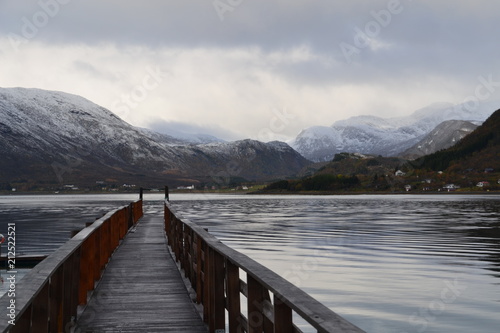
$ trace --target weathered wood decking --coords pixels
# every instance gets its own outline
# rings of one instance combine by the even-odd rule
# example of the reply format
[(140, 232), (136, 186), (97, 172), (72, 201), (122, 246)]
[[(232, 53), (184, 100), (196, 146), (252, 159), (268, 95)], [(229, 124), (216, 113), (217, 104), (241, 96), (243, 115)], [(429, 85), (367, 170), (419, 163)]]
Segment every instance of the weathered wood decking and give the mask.
[(163, 227), (163, 217), (157, 214), (144, 216), (137, 225), (135, 232), (130, 232), (114, 254), (90, 300), (83, 312), (78, 318), (77, 325), (81, 332), (208, 332), (207, 328), (197, 312), (192, 301), (189, 296), (181, 276), (167, 248)]

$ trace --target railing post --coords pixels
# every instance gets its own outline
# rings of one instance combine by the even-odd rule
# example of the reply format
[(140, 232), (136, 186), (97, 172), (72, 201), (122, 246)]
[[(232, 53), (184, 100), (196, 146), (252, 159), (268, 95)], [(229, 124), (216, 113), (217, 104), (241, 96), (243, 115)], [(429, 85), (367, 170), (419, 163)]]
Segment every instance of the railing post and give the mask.
[[(74, 271), (73, 258), (70, 258), (63, 263), (63, 310), (62, 317), (63, 329), (66, 330), (66, 328), (71, 322), (71, 320), (77, 309), (72, 309), (74, 294), (72, 288), (77, 286), (78, 284), (75, 286), (74, 281), (74, 275), (78, 274), (78, 271)], [(85, 302), (86, 304), (87, 292), (93, 288), (94, 284), (93, 275), (93, 271), (91, 270), (88, 276), (89, 281), (88, 287), (90, 287), (90, 283), (92, 283), (92, 288), (86, 288), (85, 293)], [(93, 266), (91, 261), (88, 267), (84, 268), (87, 269)], [(93, 254), (90, 250), (89, 256)]]
[(50, 280), (49, 289), (50, 309), (49, 320), (49, 332), (59, 332), (63, 331), (62, 324), (62, 311), (63, 305), (62, 300), (63, 296), (63, 266), (60, 266), (55, 273), (51, 276)]
[(139, 198), (141, 200), (143, 200), (143, 189), (144, 188), (140, 187)]
[(48, 332), (48, 320), (49, 315), (48, 311), (49, 307), (49, 283), (47, 282), (44, 286), (41, 291), (33, 302), (33, 308), (31, 330), (33, 332)]
[(134, 209), (135, 205), (134, 203), (130, 203), (127, 207), (126, 209), (127, 213), (127, 229), (130, 229), (134, 224)]
[[(90, 262), (89, 238), (82, 243), (81, 248), (80, 271), (79, 270), (80, 275), (79, 292), (79, 305), (85, 305), (87, 302), (87, 293), (89, 290), (90, 285), (89, 281), (93, 278), (93, 273), (89, 269), (91, 263)], [(65, 282), (65, 278), (66, 272), (64, 272), (63, 277), (63, 285)]]
[(213, 251), (214, 264), (213, 275), (213, 286), (214, 290), (213, 295), (214, 295), (213, 302), (213, 312), (215, 333), (221, 332), (225, 332), (225, 293), (224, 289), (225, 281), (224, 258), (222, 255), (215, 251)]
[(171, 246), (172, 245), (171, 228), (172, 228), (171, 223), (171, 214), (166, 203), (164, 203), (164, 214), (165, 232), (168, 240), (168, 244)]
[(196, 251), (197, 259), (197, 268), (196, 273), (197, 279), (196, 284), (197, 304), (203, 303), (202, 302), (202, 266), (203, 262), (202, 257), (203, 254), (202, 249), (202, 241), (201, 237), (197, 234), (196, 235), (196, 241), (197, 247)]
[(165, 199), (166, 201), (170, 201), (169, 198), (169, 187), (167, 186), (165, 186)]
[(239, 268), (227, 259), (226, 262), (226, 272), (228, 308), (229, 332), (240, 332), (242, 331), (240, 326), (241, 324), (240, 318), (241, 314), (240, 297), (240, 287)]
[(208, 244), (204, 243), (205, 247), (204, 248), (204, 286), (203, 309), (203, 316), (204, 320), (210, 327), (214, 327), (211, 319), (212, 289), (213, 291), (212, 284), (212, 262), (211, 253), (212, 251)]
[(260, 333), (264, 331), (264, 318), (262, 310), (263, 296), (263, 289), (259, 282), (252, 277), (251, 275), (247, 274), (248, 296), (248, 333)]
[(293, 322), (292, 309), (281, 300), (279, 296), (275, 294), (274, 297), (274, 321), (275, 333), (285, 333), (293, 331)]
[(9, 333), (21, 333), (30, 332), (32, 313), (32, 304), (30, 304), (26, 309), (24, 313), (19, 317), (16, 318), (16, 324), (10, 328)]

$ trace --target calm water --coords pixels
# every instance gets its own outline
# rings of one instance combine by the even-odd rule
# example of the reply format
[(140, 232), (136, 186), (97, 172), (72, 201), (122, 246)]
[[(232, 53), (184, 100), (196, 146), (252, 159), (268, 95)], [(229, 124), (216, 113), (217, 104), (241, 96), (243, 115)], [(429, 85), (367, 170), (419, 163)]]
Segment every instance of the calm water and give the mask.
[[(228, 245), (239, 250), (283, 276), (344, 317), (368, 332), (468, 332), (500, 332), (500, 196), (421, 196), (415, 195), (393, 196), (246, 196), (224, 195), (171, 195), (173, 206), (186, 217), (206, 227)], [(86, 196), (0, 197), (0, 233), (6, 233), (7, 222), (16, 222), (18, 253), (48, 253), (65, 241), (71, 230), (80, 228), (87, 222), (117, 206), (136, 199), (136, 195), (105, 195), (101, 196)], [(161, 195), (146, 195), (145, 211), (161, 211)]]

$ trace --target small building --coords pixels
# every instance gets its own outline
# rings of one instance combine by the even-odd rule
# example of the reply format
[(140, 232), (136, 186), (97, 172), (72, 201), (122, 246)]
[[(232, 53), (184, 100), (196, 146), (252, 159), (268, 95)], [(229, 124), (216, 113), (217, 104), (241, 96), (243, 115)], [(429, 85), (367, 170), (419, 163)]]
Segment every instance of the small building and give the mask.
[(455, 191), (455, 190), (460, 188), (461, 187), (454, 184), (445, 184), (447, 185), (443, 186), (443, 189), (449, 192), (454, 191)]
[(195, 186), (193, 185), (189, 186), (180, 186), (176, 188), (179, 190), (194, 190), (195, 188)]
[(405, 176), (406, 174), (406, 173), (400, 170), (398, 170), (395, 172), (395, 176), (402, 177), (400, 176)]
[(484, 187), (490, 186), (490, 183), (487, 181), (482, 181), (478, 182), (476, 186), (481, 188)]
[(411, 185), (405, 185), (405, 189), (407, 193), (408, 192), (411, 191), (412, 187)]
[(484, 173), (490, 173), (494, 171), (494, 169), (492, 168), (486, 168), (484, 171)]

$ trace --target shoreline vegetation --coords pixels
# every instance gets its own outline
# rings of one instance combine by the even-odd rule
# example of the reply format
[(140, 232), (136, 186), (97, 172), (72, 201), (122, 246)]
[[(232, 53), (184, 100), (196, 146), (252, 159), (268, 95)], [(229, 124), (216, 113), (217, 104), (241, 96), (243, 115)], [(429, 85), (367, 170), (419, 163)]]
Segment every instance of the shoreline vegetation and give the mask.
[[(360, 190), (342, 191), (298, 191), (276, 190), (267, 190), (263, 189), (251, 190), (232, 190), (228, 189), (220, 190), (174, 190), (169, 191), (170, 194), (213, 194), (236, 195), (316, 195), (320, 196), (337, 195), (500, 195), (500, 190), (488, 190), (484, 189), (476, 190), (470, 190), (466, 189), (451, 191), (403, 191), (399, 190), (395, 191), (364, 191)], [(130, 191), (103, 192), (95, 191), (74, 191), (70, 192), (38, 191), (22, 191), (18, 192), (0, 191), (0, 196), (44, 195), (101, 195), (124, 194), (137, 194), (140, 192)], [(145, 190), (145, 194), (163, 194), (163, 192), (156, 191), (150, 192)]]

